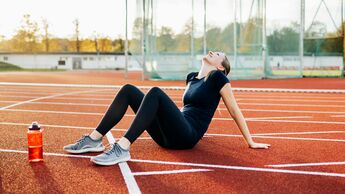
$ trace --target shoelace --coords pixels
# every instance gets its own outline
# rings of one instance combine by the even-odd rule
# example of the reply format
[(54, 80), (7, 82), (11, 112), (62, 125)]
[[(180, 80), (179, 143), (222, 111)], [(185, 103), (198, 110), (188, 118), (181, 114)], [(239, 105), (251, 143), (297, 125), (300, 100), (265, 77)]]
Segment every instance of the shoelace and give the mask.
[(78, 141), (77, 139), (76, 148), (78, 146), (85, 141), (85, 137), (88, 135), (83, 135)]
[(117, 145), (116, 143), (109, 146), (112, 148), (105, 152), (106, 155), (111, 155), (112, 153), (116, 153), (114, 154), (118, 157), (121, 155), (122, 151), (118, 144)]

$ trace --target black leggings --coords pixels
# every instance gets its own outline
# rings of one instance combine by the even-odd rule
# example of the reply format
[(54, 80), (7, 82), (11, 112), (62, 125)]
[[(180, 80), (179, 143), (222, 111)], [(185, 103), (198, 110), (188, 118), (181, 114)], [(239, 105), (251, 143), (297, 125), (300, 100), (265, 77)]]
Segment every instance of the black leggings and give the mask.
[(174, 149), (190, 149), (196, 144), (198, 140), (196, 131), (192, 128), (173, 101), (158, 87), (154, 87), (148, 91), (146, 95), (135, 86), (127, 84), (120, 89), (98, 126), (96, 130), (103, 135), (104, 135), (122, 119), (129, 105), (136, 114), (136, 115), (130, 127), (124, 136), (132, 143), (143, 133), (145, 129), (155, 142), (162, 147)]

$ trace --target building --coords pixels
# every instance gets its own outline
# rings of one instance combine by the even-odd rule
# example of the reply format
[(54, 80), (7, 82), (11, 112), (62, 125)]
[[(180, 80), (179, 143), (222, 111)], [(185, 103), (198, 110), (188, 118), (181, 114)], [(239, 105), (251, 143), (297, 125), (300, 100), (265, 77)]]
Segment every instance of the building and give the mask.
[[(121, 69), (125, 69), (125, 57), (124, 53), (114, 53), (80, 52), (78, 53), (74, 52), (64, 53), (66, 52), (48, 53), (24, 53), (2, 52), (0, 55), (0, 61), (8, 63), (27, 69), (64, 69), (68, 70), (85, 69), (113, 69), (117, 70)], [(130, 70), (141, 70), (138, 60), (140, 60), (140, 56), (129, 55), (128, 68)]]

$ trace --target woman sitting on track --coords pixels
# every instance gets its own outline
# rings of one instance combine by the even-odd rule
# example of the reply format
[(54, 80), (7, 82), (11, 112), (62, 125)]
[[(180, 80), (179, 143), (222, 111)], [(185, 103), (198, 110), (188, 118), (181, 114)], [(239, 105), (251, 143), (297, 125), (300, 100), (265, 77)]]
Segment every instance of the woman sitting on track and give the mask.
[(268, 148), (270, 144), (255, 143), (252, 139), (244, 118), (236, 102), (228, 79), (226, 76), (230, 71), (230, 64), (224, 53), (218, 52), (210, 52), (203, 58), (201, 68), (199, 72), (189, 73), (186, 80), (187, 87), (183, 96), (184, 108), (180, 111), (173, 101), (159, 87), (152, 87), (145, 96), (137, 87), (130, 85), (126, 85), (121, 88), (96, 129), (90, 135), (84, 136), (74, 144), (71, 144), (64, 147), (65, 151), (71, 153), (97, 152), (105, 149), (102, 143), (102, 137), (122, 119), (129, 105), (136, 114), (136, 115), (131, 125), (125, 135), (107, 151), (97, 156), (91, 158), (91, 161), (100, 165), (111, 165), (130, 160), (130, 156), (129, 149), (131, 144), (146, 130), (155, 142), (162, 147), (172, 149), (189, 149), (193, 148), (206, 132), (221, 98), (221, 96), (229, 112), (237, 124), (250, 148)]

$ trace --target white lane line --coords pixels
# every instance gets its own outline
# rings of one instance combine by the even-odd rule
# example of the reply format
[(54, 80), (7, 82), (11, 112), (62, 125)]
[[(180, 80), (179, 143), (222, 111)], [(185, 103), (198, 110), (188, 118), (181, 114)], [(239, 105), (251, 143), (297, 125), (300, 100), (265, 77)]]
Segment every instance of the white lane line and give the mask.
[[(298, 110), (288, 110), (270, 109), (253, 109), (241, 108), (241, 111), (244, 112), (271, 112), (288, 113), (304, 113), (321, 114), (345, 114), (345, 112), (335, 111), (337, 112), (331, 111), (316, 111)], [(227, 109), (225, 108), (218, 108), (218, 110), (227, 111)], [(84, 99), (78, 98), (72, 98), (75, 100), (82, 100)], [(53, 98), (56, 99), (70, 99), (68, 98)], [(103, 99), (98, 99), (101, 100), (105, 100)], [(15, 97), (17, 96), (12, 96)]]
[[(297, 120), (277, 120), (261, 119), (257, 118), (259, 119), (245, 119), (246, 121), (251, 122), (276, 122), (281, 123), (279, 122), (296, 123), (306, 123), (323, 124), (335, 124), (344, 125), (345, 123), (345, 122), (341, 122), (325, 121), (315, 121)], [(233, 120), (234, 119), (228, 118), (213, 118), (212, 120), (229, 121)]]
[(345, 123), (345, 122), (340, 122), (324, 121), (307, 121), (291, 120), (267, 120), (261, 119), (263, 120), (250, 120), (248, 121), (259, 122), (279, 122), (296, 123), (306, 123), (323, 124), (335, 124), (344, 125)]
[(316, 131), (312, 132), (286, 132), (278, 133), (280, 132), (276, 133), (259, 133), (251, 134), (256, 136), (267, 135), (269, 136), (274, 135), (295, 135), (312, 134), (326, 134), (341, 133), (345, 133), (345, 131)]
[[(315, 96), (315, 94), (310, 94), (306, 93), (299, 95), (292, 95), (289, 93), (285, 93), (279, 94), (275, 93), (274, 95), (266, 95), (268, 94), (262, 95), (253, 95), (252, 92), (248, 92), (251, 93), (251, 97), (258, 98), (282, 98), (286, 97), (293, 98), (311, 98), (320, 99), (325, 98), (341, 99), (345, 99), (345, 97), (329, 96), (324, 96), (322, 93), (321, 96)], [(44, 87), (40, 87), (36, 86), (29, 87), (30, 85), (29, 86), (25, 86), (21, 87), (18, 86), (16, 87), (10, 89), (14, 91), (18, 91), (17, 89), (21, 89), (20, 91), (25, 91), (25, 89), (31, 89), (30, 91), (32, 91), (32, 89), (39, 90), (42, 89), (42, 92), (45, 92), (48, 88), (50, 89), (58, 87), (58, 86), (51, 87), (51, 86)], [(248, 97), (248, 95), (242, 93), (242, 91), (238, 92), (239, 91), (235, 91), (235, 96), (244, 97)], [(63, 89), (63, 90), (67, 89), (71, 89), (73, 87), (71, 87), (61, 86), (61, 87), (57, 89)], [(180, 94), (171, 94), (174, 96), (180, 96)], [(151, 87), (146, 88), (142, 88), (140, 85), (139, 88), (145, 89), (149, 89)], [(120, 89), (120, 87), (112, 87), (115, 89)], [(180, 87), (180, 89), (184, 90), (184, 87)], [(5, 86), (0, 86), (1, 88), (5, 88)], [(8, 85), (5, 89), (9, 89)], [(67, 84), (67, 86), (68, 86), (71, 84)], [(86, 88), (84, 87), (79, 87), (82, 88)], [(86, 85), (82, 85), (80, 86), (84, 86)], [(14, 83), (12, 84), (17, 84), (15, 83)], [(108, 85), (107, 85), (105, 86), (110, 86)], [(108, 93), (107, 93), (105, 94), (110, 94)]]
[[(345, 107), (345, 106), (337, 105), (316, 105), (298, 104), (277, 104), (265, 103), (267, 104), (261, 103), (237, 103), (240, 105), (246, 105), (265, 106), (285, 106), (310, 107), (334, 107), (336, 108), (341, 107)], [(98, 104), (96, 103), (83, 103), (65, 102), (27, 102), (27, 104), (44, 104), (57, 105), (76, 106), (93, 106), (108, 107), (109, 105), (109, 103)], [(12, 103), (21, 102), (19, 101), (14, 101), (0, 100), (0, 102), (5, 103)], [(182, 101), (181, 101), (177, 101), (175, 102), (182, 103)], [(224, 108), (220, 110), (227, 110)], [(74, 99), (77, 100), (77, 98)], [(57, 99), (59, 98), (54, 98)]]
[(29, 94), (27, 95), (36, 94), (43, 94), (41, 95), (50, 94), (48, 93), (53, 94), (58, 94), (60, 93), (54, 92), (45, 92), (41, 91), (43, 92), (30, 91), (26, 92), (20, 91), (17, 92), (13, 91), (1, 91), (2, 94)]
[[(75, 112), (57, 111), (53, 111), (37, 110), (17, 109), (6, 109), (4, 110), (0, 110), (0, 111), (4, 111), (23, 112), (44, 113), (61, 114), (65, 114), (84, 115), (99, 115), (103, 116), (105, 114), (103, 113), (82, 112)], [(305, 123), (324, 124), (334, 124), (345, 125), (345, 122), (341, 122), (323, 121), (309, 121), (289, 120), (272, 120), (255, 118), (256, 119), (251, 118), (253, 119), (246, 119), (246, 121), (251, 122), (277, 122), (300, 123)], [(230, 118), (218, 118), (214, 117), (212, 120), (228, 121), (232, 121), (234, 119)], [(128, 117), (133, 117), (136, 115), (132, 114), (126, 114), (123, 116)]]
[(264, 103), (244, 103), (240, 102), (237, 104), (241, 105), (245, 105), (260, 106), (280, 106), (293, 107), (297, 107), (295, 106), (300, 107), (329, 107), (338, 108), (336, 107), (342, 108), (340, 107), (345, 107), (344, 105), (322, 105), (306, 104), (280, 104)]
[[(309, 171), (293, 170), (289, 170), (270, 168), (263, 168), (251, 167), (239, 166), (221, 165), (207, 164), (199, 163), (177, 162), (164, 161), (152, 160), (132, 159), (129, 161), (134, 162), (142, 163), (159, 164), (173, 165), (184, 166), (190, 166), (206, 168), (211, 168), (224, 169), (235, 170), (252, 171), (263, 172), (280, 173), (295, 174), (310, 175), (321, 176), (340, 177), (345, 178), (345, 174), (339, 173), (333, 173), (321, 172)], [(74, 155), (69, 154), (49, 153), (44, 153), (44, 155), (51, 156), (69, 157), (80, 158), (89, 158), (92, 156)], [(23, 153), (27, 154), (28, 152), (27, 151), (15, 150), (4, 149), (0, 149), (0, 152), (11, 153)]]
[[(301, 99), (345, 99), (345, 97), (343, 96), (315, 96), (315, 94), (307, 95), (308, 94), (303, 94), (299, 96), (295, 96), (286, 94), (280, 95), (267, 95), (259, 96), (261, 95), (250, 94), (250, 98), (253, 98), (259, 100), (258, 98), (263, 98), (262, 100), (267, 99), (274, 98), (278, 101), (280, 99), (292, 98)], [(235, 96), (239, 98), (247, 98), (248, 96), (248, 94), (237, 93), (237, 96), (235, 92)], [(333, 93), (332, 95), (334, 95)]]
[(318, 138), (307, 138), (291, 137), (278, 137), (274, 136), (276, 137), (268, 136), (254, 136), (252, 137), (259, 138), (274, 139), (278, 139), (293, 140), (314, 141), (318, 141), (335, 142), (345, 142), (345, 139), (334, 139)]
[[(124, 178), (125, 182), (127, 186), (127, 188), (130, 194), (140, 194), (141, 192), (133, 175), (127, 163), (128, 162), (120, 162), (119, 165), (121, 172)], [(109, 143), (111, 144), (115, 143), (115, 139), (111, 133), (112, 132), (108, 132), (106, 135), (106, 139), (107, 138)]]
[[(345, 142), (345, 139), (334, 139), (316, 138), (309, 138), (291, 137), (272, 136), (256, 135), (252, 135), (253, 138), (271, 139), (278, 139), (291, 140), (295, 140), (312, 141), (317, 141), (334, 142)], [(228, 134), (218, 134), (206, 133), (205, 135), (209, 136), (220, 137), (243, 137), (242, 135)]]
[[(66, 91), (68, 89), (72, 91), (74, 91), (78, 88), (57, 88), (43, 87), (45, 88), (39, 87), (18, 87), (12, 88), (1, 86), (0, 89), (2, 91), (6, 91), (23, 92), (54, 92), (59, 91), (57, 92)], [(105, 92), (100, 92), (103, 93)], [(109, 93), (108, 91), (107, 93)]]
[[(28, 86), (47, 87), (61, 87), (76, 88), (74, 87), (81, 88), (102, 88), (117, 89), (121, 89), (122, 87), (122, 85), (106, 85), (88, 84), (61, 84), (43, 83), (28, 83), (10, 82), (0, 82), (0, 85), (20, 86)], [(160, 86), (160, 88), (168, 90), (184, 90), (185, 88), (186, 87), (168, 86)], [(143, 89), (149, 89), (155, 86), (137, 86), (138, 88)]]
[[(263, 106), (281, 106), (296, 107), (294, 106), (303, 107), (345, 107), (344, 105), (324, 105), (306, 104), (283, 104), (265, 103), (248, 103), (238, 102), (239, 105), (244, 105)], [(89, 104), (83, 103), (85, 104), (79, 103), (66, 103), (66, 105), (76, 105), (76, 104), (80, 105), (84, 105), (89, 106), (87, 105), (104, 106), (108, 106), (108, 104)], [(78, 97), (83, 96), (104, 96), (106, 95), (88, 94), (80, 94), (82, 95), (78, 95)], [(182, 101), (180, 100), (182, 96), (178, 98), (171, 98), (177, 103), (182, 103)], [(112, 100), (116, 94), (114, 95), (107, 95), (110, 96), (113, 98), (101, 98), (103, 100)], [(89, 98), (87, 99), (94, 100), (99, 100), (100, 98)], [(76, 97), (71, 99), (81, 99), (83, 98), (79, 98)], [(38, 94), (36, 93), (26, 93), (29, 94)], [(238, 99), (238, 101), (245, 100), (243, 99)], [(64, 105), (64, 103), (57, 103), (60, 104)], [(45, 103), (49, 103), (47, 102), (43, 102), (43, 104)], [(55, 98), (58, 99), (62, 99), (60, 98)], [(48, 102), (51, 103), (55, 103), (53, 102)], [(5, 102), (7, 101), (3, 101), (1, 102)], [(219, 104), (223, 104), (222, 102)], [(46, 94), (44, 93), (43, 93), (41, 94)], [(70, 95), (68, 94), (67, 94), (65, 95)], [(15, 97), (20, 97), (18, 96), (17, 96)]]
[[(92, 130), (96, 128), (94, 127), (88, 127), (72, 126), (56, 125), (52, 125), (48, 124), (40, 123), (40, 125), (43, 129), (43, 127), (60, 128), (64, 128), (79, 129), (88, 129)], [(0, 122), (0, 125), (9, 125), (24, 126), (28, 126), (32, 124), (26, 123), (21, 123), (5, 122)], [(114, 128), (112, 129), (110, 130), (112, 131), (127, 131), (127, 129)]]
[[(83, 155), (79, 155), (67, 154), (53, 153), (43, 152), (43, 155), (48, 156), (53, 156), (64, 157), (81, 158), (91, 158), (91, 156)], [(11, 153), (19, 153), (28, 154), (28, 151), (18, 150), (4, 149), (0, 149), (0, 152)]]
[[(345, 107), (344, 105), (325, 105), (303, 104), (287, 104), (257, 103), (251, 103), (253, 102), (247, 103), (241, 101), (276, 101), (283, 102), (281, 101), (296, 102), (330, 102), (334, 103), (339, 102), (337, 103), (345, 102), (345, 101), (320, 100), (303, 100), (286, 98), (282, 99), (266, 99), (244, 98), (237, 98), (238, 103), (244, 105), (245, 105), (266, 106), (264, 105), (279, 106), (295, 106), (316, 107)], [(110, 100), (114, 98), (117, 93), (113, 94), (99, 94), (98, 92), (95, 94), (81, 94), (76, 97), (98, 97), (96, 98), (87, 98), (90, 100), (98, 100), (96, 99)], [(45, 94), (49, 93), (49, 92), (6, 92), (0, 92), (3, 94), (28, 94), (28, 96), (41, 94)], [(169, 95), (171, 99), (177, 101), (175, 102), (181, 103), (182, 94), (180, 95), (171, 95), (172, 94)], [(50, 93), (55, 94), (59, 94), (56, 91), (54, 92), (50, 92)], [(76, 94), (71, 94), (70, 96), (71, 98)], [(9, 95), (1, 95), (5, 97)], [(19, 95), (22, 96), (24, 95)]]
[(86, 112), (77, 112), (61, 111), (55, 111), (41, 110), (37, 110), (21, 109), (7, 109), (3, 110), (0, 110), (0, 111), (4, 111), (19, 112), (26, 112), (39, 113), (43, 113), (60, 114), (65, 114), (82, 115), (99, 115), (103, 116), (105, 114), (103, 113)]
[(173, 165), (192, 166), (196, 167), (213, 168), (228, 169), (235, 170), (252, 171), (265, 172), (280, 173), (295, 174), (310, 175), (323, 176), (340, 177), (345, 178), (345, 174), (339, 173), (335, 173), (319, 172), (311, 171), (291, 170), (278, 169), (266, 168), (249, 167), (239, 166), (219, 165), (207, 164), (197, 163), (177, 162), (162, 161), (152, 160), (147, 160), (133, 159), (130, 161), (135, 162), (141, 162), (145, 163), (162, 164)]
[[(307, 93), (345, 93), (345, 90), (331, 89), (295, 89), (273, 88), (231, 88), (235, 91), (254, 92), (286, 92)], [(22, 86), (39, 86), (60, 87), (77, 87), (84, 88), (82, 87), (95, 88), (110, 88), (119, 89), (123, 86), (121, 85), (104, 85), (82, 84), (61, 84), (39, 83), (29, 83), (9, 82), (0, 82), (0, 85)], [(185, 89), (184, 85), (183, 87), (175, 86), (160, 86), (160, 88), (168, 90), (183, 90)], [(138, 88), (143, 89), (149, 89), (155, 86), (137, 86)]]
[[(327, 111), (315, 111), (299, 110), (287, 110), (271, 109), (255, 109), (241, 108), (241, 111), (244, 112), (271, 112), (288, 113), (307, 113), (324, 114), (345, 114), (345, 112), (341, 112)], [(222, 110), (226, 110), (226, 108), (219, 108)]]
[(215, 170), (205, 169), (185, 169), (183, 170), (177, 170), (161, 171), (155, 171), (139, 172), (135, 172), (131, 173), (135, 176), (151, 175), (155, 175), (170, 174), (187, 173), (198, 172), (202, 172), (213, 171)]
[(141, 194), (141, 192), (138, 186), (136, 181), (135, 180), (134, 176), (131, 171), (127, 163), (128, 162), (122, 162), (118, 164), (121, 170), (121, 172), (125, 180), (128, 190), (130, 194)]
[(260, 120), (265, 119), (281, 119), (290, 118), (288, 119), (295, 118), (313, 118), (313, 116), (286, 116), (284, 117), (260, 117), (250, 118), (246, 118), (246, 120), (258, 120), (262, 119)]
[(248, 92), (252, 91), (253, 92), (283, 92), (300, 93), (345, 93), (345, 90), (329, 89), (292, 89), (274, 88), (232, 88), (236, 91), (241, 91)]
[[(88, 90), (86, 91), (69, 92), (65, 93), (52, 95), (40, 97), (29, 100), (23, 101), (10, 105), (0, 108), (0, 110), (4, 110), (12, 107), (24, 104), (28, 102), (31, 102), (39, 100), (51, 98), (67, 95), (72, 94), (76, 94), (88, 92), (93, 92), (96, 90)], [(103, 90), (105, 90), (104, 88)]]
[[(102, 104), (86, 103), (70, 103), (66, 102), (68, 103), (58, 102), (27, 102), (27, 104), (41, 104), (58, 105), (75, 106), (96, 106), (107, 107), (110, 105), (108, 104)], [(2, 103), (14, 103), (19, 102), (21, 101), (0, 101)]]
[[(266, 136), (285, 135), (290, 135), (309, 134), (326, 134), (341, 133), (345, 133), (345, 131), (316, 131), (314, 132), (293, 132), (273, 133), (258, 133), (252, 134), (253, 137), (260, 138), (265, 138), (265, 137)], [(54, 125), (40, 123), (42, 127), (62, 128), (81, 129), (96, 129), (93, 127), (88, 127), (72, 126)], [(242, 135), (232, 134), (219, 134), (209, 133), (205, 133), (205, 136), (209, 136), (209, 137), (213, 136), (228, 137), (242, 137)], [(4, 122), (0, 122), (0, 125), (11, 125), (24, 126), (28, 126), (31, 124), (27, 123), (20, 123)], [(110, 130), (113, 131), (126, 131), (129, 130), (124, 128), (122, 129), (118, 128), (114, 128)], [(139, 139), (146, 140), (150, 140), (153, 138), (149, 137), (139, 137)], [(328, 140), (326, 139), (321, 139), (324, 140)], [(261, 136), (265, 136), (264, 137), (260, 137)]]
[[(251, 98), (239, 97), (235, 99), (238, 101), (269, 101), (288, 102), (322, 102), (341, 103), (345, 103), (345, 100), (311, 100), (312, 99), (307, 100), (295, 99), (291, 99), (295, 97), (292, 97), (286, 96), (285, 98), (281, 98), (277, 99), (269, 98), (259, 99), (255, 98)], [(236, 94), (235, 97), (237, 97)], [(306, 96), (305, 98), (307, 98)], [(343, 98), (345, 99), (345, 97)]]
[(320, 166), (337, 165), (345, 165), (345, 162), (321, 162), (317, 163), (305, 163), (289, 164), (282, 164), (270, 165), (266, 165), (264, 166), (271, 167), (283, 168), (292, 167), (298, 167), (315, 166)]
[[(345, 102), (345, 101), (324, 100), (296, 100), (288, 98), (274, 99), (264, 99), (244, 98), (237, 98), (235, 99), (239, 102), (248, 100), (251, 101), (264, 101), (262, 100), (271, 101), (285, 101), (308, 102), (332, 102), (334, 103)], [(111, 94), (111, 98), (89, 98), (81, 97), (81, 95), (76, 96), (77, 97), (58, 97), (54, 99), (74, 100), (89, 100), (96, 101), (113, 100), (116, 94), (112, 95)], [(26, 96), (14, 95), (0, 95), (0, 97), (9, 97), (24, 98), (35, 97), (39, 97), (41, 96), (33, 95), (37, 93), (31, 93), (31, 94)], [(181, 100), (182, 96), (182, 94), (180, 95), (173, 95), (169, 94), (174, 101), (175, 100)], [(93, 95), (89, 95), (88, 93), (88, 96), (95, 96)], [(82, 96), (86, 96), (84, 95), (82, 95)], [(237, 97), (236, 94), (235, 97)], [(174, 97), (171, 96), (176, 96)]]
[[(314, 118), (311, 116), (286, 116), (282, 117), (257, 117), (249, 118), (245, 118), (246, 121), (253, 121), (260, 120), (275, 119), (284, 119), (299, 118)], [(223, 117), (213, 117), (212, 120), (233, 120), (233, 118)]]
[[(237, 100), (240, 101), (246, 100), (251, 101), (286, 101), (293, 102), (291, 101), (300, 102), (345, 102), (344, 100), (311, 100), (314, 99), (345, 99), (345, 97), (325, 96), (314, 96), (316, 95), (310, 96), (305, 95), (301, 96), (281, 95), (273, 95), (275, 96), (269, 95), (262, 96), (258, 95), (250, 95), (250, 98), (248, 98), (248, 95), (238, 94), (240, 93), (235, 93), (235, 97), (237, 97)], [(23, 88), (19, 90), (15, 89), (6, 89), (5, 91), (1, 91), (2, 94), (6, 93), (27, 94), (40, 94), (53, 93), (65, 91), (66, 90), (53, 90), (54, 88), (50, 91), (46, 88), (39, 90), (39, 88), (33, 89), (25, 88)], [(113, 96), (117, 94), (116, 93), (110, 92), (98, 92), (95, 94), (86, 94), (82, 96), (106, 96), (115, 97)], [(170, 94), (168, 95), (174, 98), (179, 98), (182, 96), (182, 92), (181, 94)], [(310, 99), (308, 100), (303, 100), (305, 99)], [(28, 89), (30, 90), (25, 90)], [(292, 99), (295, 98), (297, 99)]]
[(345, 115), (332, 115), (329, 117), (337, 117), (335, 118), (341, 117), (345, 117)]
[[(110, 100), (108, 101), (115, 99), (113, 98), (90, 98), (74, 97), (57, 97), (53, 99), (69, 100), (86, 100), (99, 101)], [(22, 98), (37, 97), (41, 97), (36, 95), (25, 96), (9, 95), (0, 95), (0, 97), (9, 97)]]
[[(254, 109), (242, 108), (241, 110), (244, 112), (270, 112), (289, 113), (304, 113), (323, 114), (345, 114), (345, 112), (341, 112), (337, 111), (336, 112), (332, 111), (316, 111), (298, 110), (290, 110), (268, 109)], [(89, 100), (100, 101), (109, 100), (113, 100), (113, 98), (106, 99), (102, 99), (98, 98), (99, 99), (87, 98), (77, 98), (79, 97), (73, 98), (57, 97), (53, 99), (73, 100)], [(7, 96), (9, 97), (22, 98), (22, 97), (16, 96)], [(225, 108), (218, 108), (218, 110), (228, 110)], [(24, 98), (29, 98), (27, 97), (23, 97)], [(2, 96), (1, 94), (0, 96)]]
[[(90, 115), (104, 115), (104, 113), (100, 113), (84, 112), (78, 112), (60, 111), (56, 111), (42, 110), (38, 110), (20, 109), (8, 109), (3, 111), (12, 111), (17, 112), (15, 111), (22, 112), (26, 112), (43, 113), (62, 114), (73, 114)], [(252, 121), (263, 119), (272, 119), (291, 118), (312, 118), (312, 116), (287, 116), (285, 117), (260, 117), (246, 118), (246, 120), (254, 120)], [(234, 120), (231, 118), (219, 118), (215, 117), (211, 120)], [(124, 116), (129, 117), (133, 117), (136, 115), (134, 114), (126, 114)]]

